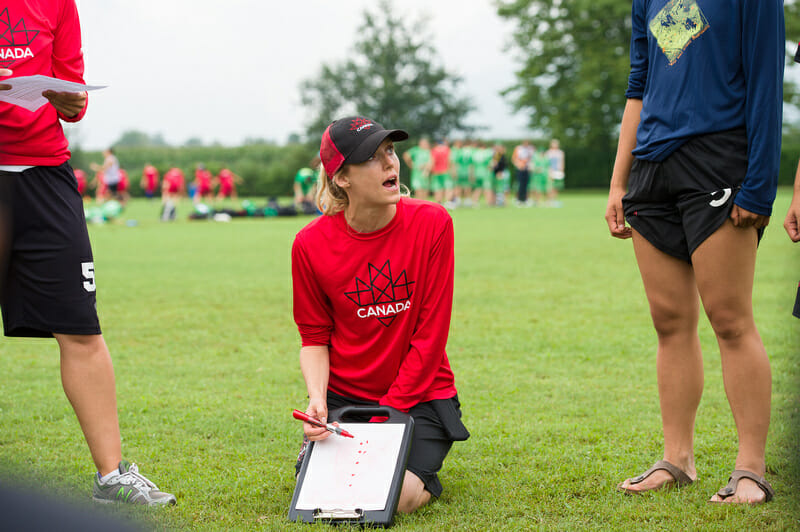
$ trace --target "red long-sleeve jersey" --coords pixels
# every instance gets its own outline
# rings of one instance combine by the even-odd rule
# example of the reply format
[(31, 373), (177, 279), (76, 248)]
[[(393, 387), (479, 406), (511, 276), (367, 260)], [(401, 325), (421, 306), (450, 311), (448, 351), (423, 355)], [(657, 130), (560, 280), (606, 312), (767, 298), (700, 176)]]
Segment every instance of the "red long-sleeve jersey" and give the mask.
[[(0, 67), (11, 68), (14, 77), (40, 74), (64, 80), (83, 83), (84, 64), (82, 51), (79, 18), (74, 0), (6, 0), (0, 7)], [(69, 159), (70, 153), (59, 119), (71, 122), (78, 121), (85, 115), (86, 107), (76, 117), (68, 118), (58, 113), (52, 105), (46, 104), (34, 112), (0, 101), (0, 165), (56, 166)]]
[(452, 397), (456, 394), (454, 378), (445, 350), (450, 323), (453, 295), (454, 257), (452, 220), (445, 209), (433, 203), (402, 198), (392, 221), (378, 232), (358, 234), (348, 226), (342, 213), (317, 218), (297, 234), (292, 251), (294, 314), (303, 346), (328, 346), (330, 358), (329, 390), (341, 395), (376, 402), (404, 411), (421, 402)]

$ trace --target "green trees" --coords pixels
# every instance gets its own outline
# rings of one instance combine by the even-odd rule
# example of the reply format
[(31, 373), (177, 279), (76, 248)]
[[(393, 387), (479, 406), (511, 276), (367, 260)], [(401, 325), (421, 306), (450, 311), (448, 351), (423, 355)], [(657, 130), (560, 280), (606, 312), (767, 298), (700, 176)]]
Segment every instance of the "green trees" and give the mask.
[[(498, 14), (513, 24), (509, 49), (519, 59), (520, 68), (516, 72), (516, 83), (505, 91), (516, 110), (528, 113), (530, 127), (559, 138), (571, 149), (581, 151), (579, 168), (573, 163), (570, 167), (570, 185), (604, 185), (613, 162), (619, 125), (625, 103), (625, 92), (629, 71), (630, 22), (631, 0), (497, 0)], [(784, 144), (798, 145), (799, 132), (789, 121), (797, 119), (800, 100), (793, 70), (786, 73), (785, 102), (796, 107), (786, 114)], [(800, 0), (785, 0), (784, 4), (788, 53), (793, 56), (800, 31)], [(782, 164), (781, 183), (790, 183), (795, 155), (784, 157), (789, 162)], [(791, 57), (787, 56), (787, 65), (792, 65)]]
[(528, 112), (530, 116), (529, 127), (548, 131), (573, 146), (592, 146), (613, 151), (616, 143), (616, 132), (625, 104), (625, 91), (629, 69), (630, 17), (630, 0), (511, 0), (498, 2), (498, 15), (514, 23), (510, 50), (518, 55), (522, 67), (516, 72), (517, 82), (505, 92), (513, 102), (515, 109)]
[(331, 121), (346, 114), (361, 114), (371, 117), (389, 127), (400, 127), (407, 130), (414, 136), (427, 135), (432, 137), (448, 135), (457, 131), (469, 131), (473, 129), (465, 121), (465, 117), (474, 107), (469, 98), (457, 95), (462, 79), (438, 64), (436, 50), (429, 44), (432, 40), (423, 22), (411, 24), (399, 18), (387, 1), (381, 0), (375, 14), (366, 10), (359, 32), (359, 39), (355, 44), (348, 60), (335, 65), (323, 65), (315, 78), (304, 81), (301, 86), (302, 103), (313, 111), (313, 118), (307, 129), (308, 137), (318, 139)]

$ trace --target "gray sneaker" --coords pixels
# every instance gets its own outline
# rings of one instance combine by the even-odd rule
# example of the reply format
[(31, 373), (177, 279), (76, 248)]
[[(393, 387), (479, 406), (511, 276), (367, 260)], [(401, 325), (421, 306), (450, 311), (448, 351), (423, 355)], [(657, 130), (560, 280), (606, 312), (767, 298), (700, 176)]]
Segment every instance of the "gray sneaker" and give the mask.
[(160, 491), (155, 484), (139, 473), (137, 465), (122, 460), (119, 465), (120, 475), (110, 479), (105, 483), (100, 483), (99, 476), (95, 476), (93, 491), (93, 500), (102, 503), (122, 502), (132, 504), (155, 506), (162, 505), (176, 505), (176, 499), (174, 495)]

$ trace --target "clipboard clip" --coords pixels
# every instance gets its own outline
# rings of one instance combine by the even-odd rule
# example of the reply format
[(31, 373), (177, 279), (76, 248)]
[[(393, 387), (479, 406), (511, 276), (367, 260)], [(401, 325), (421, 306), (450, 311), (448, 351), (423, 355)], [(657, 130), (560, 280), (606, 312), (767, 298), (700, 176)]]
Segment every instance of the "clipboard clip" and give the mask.
[(342, 520), (361, 519), (364, 515), (364, 511), (359, 508), (353, 510), (331, 509), (332, 510), (315, 509), (313, 513), (313, 517), (316, 521), (318, 519), (331, 520)]

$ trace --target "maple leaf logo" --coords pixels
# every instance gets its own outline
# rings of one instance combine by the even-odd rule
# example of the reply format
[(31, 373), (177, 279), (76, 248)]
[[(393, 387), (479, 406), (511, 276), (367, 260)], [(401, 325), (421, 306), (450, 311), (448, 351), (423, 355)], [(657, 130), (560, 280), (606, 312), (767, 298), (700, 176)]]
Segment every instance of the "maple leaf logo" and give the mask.
[(343, 294), (358, 306), (357, 315), (362, 318), (374, 317), (387, 328), (396, 318), (398, 313), (410, 309), (410, 299), (413, 294), (413, 286), (416, 281), (408, 281), (405, 269), (394, 279), (389, 259), (380, 268), (368, 262), (368, 272), (369, 280), (365, 281), (356, 276), (355, 281), (356, 289)]
[(34, 40), (40, 31), (36, 30), (27, 30), (24, 19), (20, 18), (18, 22), (12, 26), (9, 10), (7, 7), (0, 12), (0, 52), (5, 48), (9, 50), (7, 54), (0, 53), (0, 67), (7, 67), (14, 63), (17, 55), (11, 53), (10, 47), (22, 47), (29, 46)]
[(356, 118), (351, 121), (351, 125), (350, 130), (359, 132), (365, 129), (367, 129), (373, 126), (373, 122), (367, 119), (361, 118)]

